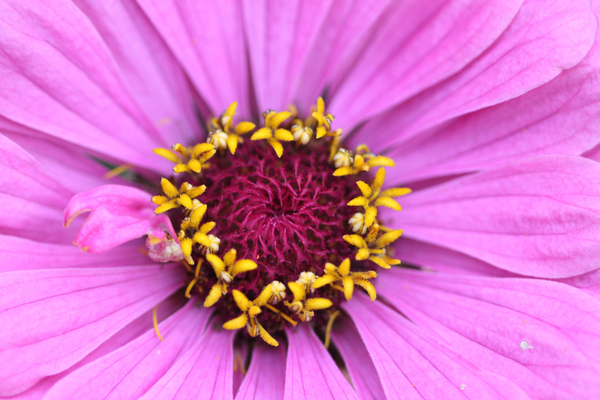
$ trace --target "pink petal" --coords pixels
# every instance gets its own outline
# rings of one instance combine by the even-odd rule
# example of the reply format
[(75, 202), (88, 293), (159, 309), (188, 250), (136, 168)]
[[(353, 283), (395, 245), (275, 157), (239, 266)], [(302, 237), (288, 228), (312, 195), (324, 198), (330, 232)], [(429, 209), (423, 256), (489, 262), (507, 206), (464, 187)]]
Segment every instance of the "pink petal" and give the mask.
[(212, 1), (138, 0), (138, 3), (160, 33), (186, 71), (192, 82), (214, 115), (220, 115), (233, 101), (238, 101), (238, 112), (245, 118), (249, 117), (249, 105), (248, 77), (241, 8), (238, 2), (230, 0), (216, 2)]
[(2, 193), (8, 193), (26, 200), (37, 200), (43, 197), (43, 203), (49, 206), (61, 209), (67, 203), (69, 198), (72, 194), (63, 186), (35, 159), (18, 145), (4, 136), (0, 134), (0, 148), (2, 148), (0, 155), (0, 186), (2, 189)]
[[(110, 353), (131, 342), (150, 329), (153, 329), (153, 311), (148, 311), (129, 323), (129, 324), (117, 332), (80, 361), (69, 368), (58, 374), (46, 377), (37, 382), (34, 386), (11, 399), (29, 400), (30, 399), (41, 399), (57, 382), (66, 377), (72, 372)], [(168, 298), (156, 306), (157, 310), (157, 315), (159, 323), (175, 311), (182, 306), (181, 298), (175, 295)]]
[(402, 202), (404, 210), (394, 217), (393, 226), (402, 228), (409, 237), (464, 253), (500, 268), (519, 274), (552, 278), (561, 278), (585, 273), (598, 268), (597, 260), (600, 255), (598, 240), (600, 233), (600, 165), (582, 157), (556, 155), (529, 158), (498, 168), (459, 178), (438, 186), (416, 192), (404, 198)]
[(110, 251), (97, 254), (92, 254), (85, 252), (71, 244), (66, 245), (62, 244), (45, 243), (12, 236), (0, 235), (0, 272), (79, 267), (110, 267), (140, 265), (148, 264), (148, 258), (139, 250), (144, 248), (142, 243), (133, 243), (121, 246)]
[(150, 202), (151, 197), (149, 193), (131, 187), (115, 185), (106, 185), (76, 195), (72, 198), (64, 212), (64, 221), (67, 226), (72, 219), (83, 213), (92, 211), (73, 243), (92, 253), (104, 251), (136, 238), (143, 236), (152, 228), (162, 226), (175, 236), (170, 220), (164, 215), (154, 215), (154, 205)]
[[(276, 1), (257, 0), (243, 3), (245, 29), (251, 68), (253, 73), (253, 83), (260, 112), (269, 109), (284, 110), (290, 104), (297, 89), (303, 84), (301, 73), (306, 63), (310, 64), (309, 55), (313, 46), (318, 46), (320, 27), (325, 23), (328, 12), (332, 4), (332, 0), (286, 1)], [(315, 97), (311, 102), (316, 102)]]
[(401, 179), (407, 181), (468, 172), (499, 165), (523, 157), (544, 154), (567, 154), (580, 155), (600, 142), (600, 92), (596, 89), (600, 84), (600, 46), (596, 46), (584, 61), (570, 70), (564, 72), (551, 82), (516, 99), (460, 117), (420, 135), (411, 140), (396, 147), (386, 155), (401, 161), (392, 172)]
[(194, 113), (192, 97), (185, 74), (161, 37), (141, 8), (135, 2), (127, 1), (99, 2), (91, 0), (75, 0), (77, 5), (95, 27), (113, 56), (121, 71), (133, 96), (149, 120), (159, 131), (164, 143), (168, 144), (183, 143), (198, 139), (201, 129)]
[(349, 313), (356, 325), (378, 372), (385, 392), (388, 398), (433, 399), (446, 399), (464, 397), (478, 400), (503, 398), (512, 399), (524, 399), (528, 398), (521, 390), (502, 377), (478, 368), (469, 360), (400, 314), (378, 302), (372, 302), (362, 293), (358, 293), (352, 301), (343, 304), (343, 308)]
[(335, 125), (349, 130), (359, 122), (379, 113), (456, 73), (477, 57), (500, 36), (511, 22), (524, 0), (498, 0), (457, 2), (440, 0), (425, 2), (415, 0), (394, 3), (377, 22), (377, 30), (350, 70), (333, 85), (331, 110), (339, 119)]
[(304, 64), (304, 68), (300, 77), (301, 83), (297, 88), (294, 103), (302, 114), (308, 112), (307, 106), (314, 104), (323, 91), (336, 76), (344, 76), (344, 72), (361, 52), (368, 41), (374, 24), (388, 5), (389, 0), (372, 0), (367, 2), (358, 0), (351, 1), (343, 0), (334, 0), (325, 19), (326, 23), (322, 24), (318, 35), (318, 42), (313, 45), (308, 58), (309, 62)]
[(233, 337), (235, 332), (219, 330), (209, 328), (201, 338), (196, 337), (195, 341), (190, 343), (189, 349), (141, 399), (145, 400), (152, 399), (212, 399), (216, 400), (223, 399), (233, 399), (232, 385), (233, 365)]
[(600, 269), (597, 269), (588, 273), (571, 277), (558, 280), (558, 281), (578, 288), (584, 292), (600, 300)]
[[(367, 132), (394, 132), (394, 136), (381, 143), (387, 148), (391, 147), (452, 118), (501, 103), (520, 96), (550, 81), (567, 69), (574, 67), (586, 56), (593, 44), (598, 23), (587, 0), (576, 0), (568, 2), (549, 2), (537, 0), (527, 0), (506, 31), (480, 56), (460, 72), (387, 112), (362, 128)], [(375, 146), (373, 150), (379, 152), (383, 148)]]
[(55, 399), (115, 399), (138, 398), (146, 392), (151, 386), (159, 380), (186, 348), (194, 343), (201, 334), (205, 327), (211, 312), (202, 308), (193, 307), (193, 302), (189, 302), (186, 306), (165, 321), (159, 324), (159, 330), (165, 341), (160, 341), (153, 328), (135, 340), (102, 358), (75, 371), (56, 384), (44, 398), (48, 400)]
[(80, 360), (128, 323), (175, 291), (183, 282), (183, 273), (179, 265), (168, 266), (150, 265), (138, 267), (21, 271), (4, 273), (0, 279), (3, 295), (0, 299), (0, 325), (8, 328), (0, 340), (0, 395), (4, 396), (18, 393), (26, 389), (43, 377), (61, 372)]
[(286, 358), (285, 349), (282, 344), (276, 348), (267, 347), (266, 345), (257, 345), (252, 352), (252, 357), (249, 369), (235, 398), (237, 400), (270, 399), (279, 400), (284, 398), (284, 388), (286, 365)]
[(285, 400), (306, 399), (358, 399), (356, 394), (320, 341), (311, 329), (305, 323), (293, 330), (287, 329), (288, 344), (288, 351), (285, 382)]
[(83, 13), (75, 5), (55, 0), (33, 3), (9, 0), (0, 5), (1, 24), (0, 45), (3, 51), (0, 57), (0, 83), (4, 89), (0, 104), (3, 117), (27, 127), (127, 162), (157, 170), (168, 165), (168, 161), (152, 156), (151, 149), (165, 145), (157, 129), (138, 104), (123, 76), (115, 59), (100, 35)]
[(595, 299), (575, 288), (551, 281), (513, 278), (493, 278), (424, 273), (395, 269), (386, 274), (384, 279), (379, 280), (378, 292), (395, 305), (417, 325), (430, 332), (481, 368), (502, 375), (528, 393), (531, 398), (565, 399), (578, 398), (594, 398), (600, 391), (600, 383), (597, 379), (600, 367), (596, 356), (600, 350), (600, 305)]
[(440, 272), (473, 275), (507, 277), (516, 275), (504, 270), (500, 269), (478, 259), (450, 249), (411, 239), (406, 236), (394, 243), (394, 257), (400, 259), (403, 265), (410, 265), (417, 266), (424, 270), (428, 271), (432, 270)]
[(385, 394), (375, 367), (361, 338), (353, 323), (346, 318), (341, 321), (335, 321), (336, 328), (332, 332), (332, 336), (333, 342), (341, 354), (352, 379), (352, 384), (359, 397), (366, 400), (371, 399), (376, 400), (385, 398)]

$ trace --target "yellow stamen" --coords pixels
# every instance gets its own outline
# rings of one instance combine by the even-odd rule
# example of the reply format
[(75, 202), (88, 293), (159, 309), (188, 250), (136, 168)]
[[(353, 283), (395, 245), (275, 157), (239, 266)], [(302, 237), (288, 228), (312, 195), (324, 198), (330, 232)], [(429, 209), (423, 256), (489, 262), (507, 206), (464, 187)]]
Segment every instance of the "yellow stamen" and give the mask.
[(106, 179), (110, 179), (121, 174), (122, 173), (132, 168), (134, 166), (131, 164), (124, 164), (122, 165), (117, 167), (106, 173), (104, 176)]
[(188, 285), (185, 292), (185, 297), (187, 298), (191, 298), (191, 294), (190, 294), (192, 289), (197, 282), (197, 279), (193, 279)]
[(266, 307), (277, 314), (290, 323), (294, 326), (298, 325), (297, 324), (297, 322), (291, 319), (288, 315), (284, 313), (267, 303), (265, 306)]
[(327, 324), (325, 336), (325, 340), (324, 345), (327, 350), (330, 344), (330, 336), (333, 324), (335, 320), (340, 314), (341, 312), (338, 310), (331, 314)]
[(161, 341), (164, 341), (164, 339), (161, 335), (159, 331), (157, 317), (157, 306), (153, 308), (153, 323), (155, 331), (158, 337)]

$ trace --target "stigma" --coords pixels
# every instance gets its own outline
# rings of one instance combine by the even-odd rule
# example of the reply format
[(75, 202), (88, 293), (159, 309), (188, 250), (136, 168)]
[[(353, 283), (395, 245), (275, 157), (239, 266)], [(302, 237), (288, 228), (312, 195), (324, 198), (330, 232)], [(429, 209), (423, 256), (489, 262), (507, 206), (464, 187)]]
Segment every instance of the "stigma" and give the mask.
[(351, 301), (355, 290), (364, 290), (374, 302), (377, 296), (373, 282), (378, 276), (377, 269), (388, 269), (400, 263), (393, 255), (392, 243), (401, 237), (402, 231), (386, 228), (381, 217), (381, 208), (402, 211), (397, 198), (411, 192), (406, 188), (384, 188), (386, 169), (395, 166), (390, 158), (372, 153), (365, 144), (351, 150), (342, 147), (341, 129), (333, 129), (335, 117), (326, 110), (324, 99), (320, 98), (305, 118), (300, 118), (295, 107), (285, 110), (266, 110), (260, 122), (235, 121), (237, 103), (233, 103), (219, 116), (210, 119), (207, 124), (209, 132), (206, 142), (186, 146), (176, 143), (171, 149), (159, 148), (153, 152), (174, 163), (173, 176), (161, 178), (158, 194), (151, 199), (156, 205), (156, 213), (169, 215), (178, 237), (156, 231), (147, 241), (149, 256), (159, 262), (180, 261), (187, 272), (186, 297), (198, 297), (203, 305), (221, 315), (224, 329), (244, 329), (250, 337), (259, 337), (270, 345), (278, 346), (277, 333), (288, 324), (309, 323), (322, 327), (328, 333), (343, 301)]

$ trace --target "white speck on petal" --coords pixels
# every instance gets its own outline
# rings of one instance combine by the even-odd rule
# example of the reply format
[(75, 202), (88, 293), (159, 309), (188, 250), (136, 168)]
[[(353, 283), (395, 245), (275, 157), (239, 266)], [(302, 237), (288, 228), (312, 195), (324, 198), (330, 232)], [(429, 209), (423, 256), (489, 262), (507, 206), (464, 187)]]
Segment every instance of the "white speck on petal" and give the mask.
[(466, 384), (461, 384), (460, 387), (461, 390), (464, 390), (466, 388)]
[(534, 348), (532, 347), (528, 341), (529, 340), (523, 340), (520, 344), (521, 349), (526, 350), (530, 350)]

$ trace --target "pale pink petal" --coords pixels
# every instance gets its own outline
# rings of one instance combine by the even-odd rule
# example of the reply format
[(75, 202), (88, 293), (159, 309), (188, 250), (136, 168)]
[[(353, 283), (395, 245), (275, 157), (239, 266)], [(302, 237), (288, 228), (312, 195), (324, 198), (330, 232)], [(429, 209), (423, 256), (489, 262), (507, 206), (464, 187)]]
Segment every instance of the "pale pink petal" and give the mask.
[(317, 35), (318, 41), (313, 45), (308, 58), (309, 62), (305, 63), (300, 79), (300, 83), (293, 98), (295, 104), (301, 113), (308, 113), (307, 105), (315, 104), (316, 100), (331, 81), (337, 76), (343, 76), (344, 72), (357, 56), (369, 42), (374, 24), (382, 13), (386, 10), (391, 0), (373, 0), (369, 1), (353, 0), (335, 0), (329, 8), (325, 23), (321, 25), (320, 31)]
[(162, 0), (137, 0), (138, 3), (168, 44), (213, 115), (218, 115), (224, 111), (231, 102), (238, 101), (238, 112), (245, 117), (249, 117), (249, 98), (247, 62), (240, 2), (233, 0), (222, 1)]
[(477, 57), (500, 36), (511, 22), (524, 0), (451, 1), (439, 0), (425, 2), (417, 0), (394, 3), (377, 22), (377, 30), (352, 67), (333, 84), (331, 110), (337, 118), (336, 124), (345, 129), (351, 129), (359, 122), (375, 115), (437, 83), (464, 68), (469, 62)]
[[(564, 72), (554, 80), (516, 99), (454, 119), (393, 148), (386, 155), (400, 161), (392, 172), (399, 179), (406, 181), (426, 179), (431, 177), (463, 173), (496, 166), (523, 157), (544, 154), (568, 154), (579, 155), (600, 143), (600, 91), (596, 88), (600, 87), (600, 46), (595, 46), (583, 62), (570, 70)], [(396, 132), (392, 130), (382, 134), (391, 138)]]
[(557, 155), (535, 157), (512, 163), (502, 167), (459, 178), (444, 184), (410, 194), (402, 199), (403, 211), (390, 218), (391, 225), (404, 229), (406, 236), (461, 252), (503, 269), (519, 274), (551, 278), (563, 278), (588, 272), (598, 268), (597, 260), (600, 255), (600, 164), (582, 157)]
[(590, 399), (600, 392), (600, 382), (597, 378), (600, 371), (597, 355), (600, 350), (600, 304), (595, 299), (575, 288), (556, 282), (516, 278), (491, 278), (427, 273), (397, 269), (389, 272), (379, 281), (378, 292), (398, 308), (418, 326), (434, 335), (481, 368), (502, 375), (525, 391), (531, 398), (558, 399)]
[(275, 349), (266, 345), (257, 345), (253, 351), (249, 369), (245, 376), (239, 391), (235, 397), (236, 400), (242, 400), (265, 399), (280, 400), (284, 398), (284, 389), (286, 365), (286, 354), (285, 347), (281, 345)]
[[(289, 106), (297, 89), (304, 84), (301, 74), (305, 64), (310, 63), (308, 57), (313, 46), (318, 46), (320, 41), (319, 32), (322, 24), (327, 23), (326, 19), (333, 0), (281, 1), (256, 0), (242, 3), (243, 7), (246, 38), (249, 49), (250, 63), (253, 75), (253, 84), (256, 94), (259, 112), (269, 109), (283, 110)], [(315, 103), (316, 99), (310, 99), (310, 103)]]
[(159, 171), (168, 166), (168, 162), (152, 156), (151, 149), (165, 145), (157, 129), (137, 103), (114, 57), (98, 32), (83, 13), (74, 4), (57, 0), (31, 3), (14, 0), (5, 0), (0, 5), (0, 48), (0, 83), (3, 89), (0, 105), (1, 113), (5, 118), (14, 122), (120, 160)]
[(83, 249), (92, 253), (104, 251), (131, 240), (142, 236), (155, 227), (162, 227), (175, 236), (170, 220), (164, 215), (155, 215), (154, 210), (155, 206), (150, 201), (151, 195), (144, 191), (130, 187), (117, 185), (106, 185), (76, 195), (72, 198), (64, 212), (64, 222), (66, 227), (76, 217), (83, 213), (91, 212), (76, 238), (74, 243)]
[[(596, 16), (591, 12), (588, 0), (575, 0), (567, 2), (549, 2), (541, 0), (527, 0), (508, 29), (479, 57), (458, 73), (398, 106), (364, 126), (364, 132), (394, 132), (394, 136), (384, 142), (387, 149), (452, 118), (501, 103), (520, 96), (550, 81), (564, 71), (577, 65), (587, 54), (594, 42), (597, 25)], [(381, 151), (382, 147), (375, 145), (374, 150)]]
[(427, 271), (435, 271), (439, 272), (474, 275), (506, 277), (516, 275), (507, 271), (496, 267), (476, 258), (467, 255), (447, 248), (434, 245), (405, 237), (403, 237), (393, 244), (394, 256), (402, 261), (402, 265), (413, 265)]
[(458, 352), (448, 346), (437, 338), (413, 323), (400, 314), (379, 302), (372, 302), (364, 293), (357, 293), (353, 300), (343, 304), (343, 308), (349, 313), (356, 325), (378, 372), (387, 398), (425, 399), (438, 400), (465, 397), (473, 400), (494, 399), (524, 399), (528, 398), (520, 389), (501, 376), (481, 369)]
[(0, 283), (3, 295), (0, 299), (0, 326), (7, 328), (0, 339), (0, 396), (16, 394), (30, 387), (43, 377), (58, 373), (70, 367), (131, 321), (167, 297), (183, 284), (183, 274), (180, 265), (167, 266), (153, 265), (134, 267), (24, 271), (2, 273)]
[(356, 393), (342, 374), (320, 340), (316, 336), (310, 327), (305, 324), (294, 329), (286, 329), (288, 340), (288, 350), (285, 383), (285, 400), (310, 399), (358, 399)]
[(209, 399), (213, 400), (228, 399), (233, 399), (232, 381), (233, 369), (233, 337), (235, 332), (219, 330), (209, 327), (202, 337), (197, 337), (188, 345), (189, 349), (141, 399), (145, 400), (152, 399), (166, 400), (171, 399)]
[(121, 246), (110, 251), (97, 254), (92, 254), (85, 252), (71, 244), (57, 244), (40, 242), (12, 236), (0, 235), (0, 272), (79, 267), (110, 267), (140, 265), (148, 264), (148, 257), (141, 252), (144, 248), (143, 242), (135, 242)]
[(161, 336), (166, 340), (162, 341), (157, 337), (156, 332), (152, 329), (133, 341), (106, 356), (75, 371), (56, 384), (44, 398), (48, 400), (79, 399), (131, 399), (138, 398), (146, 392), (154, 383), (158, 381), (187, 348), (202, 334), (211, 312), (203, 308), (196, 308), (190, 300), (185, 307), (158, 325)]
[(106, 2), (100, 2), (92, 0), (76, 0), (75, 4), (84, 12), (96, 29), (109, 49), (125, 79), (132, 95), (143, 110), (152, 124), (157, 128), (165, 144), (185, 143), (198, 139), (201, 129), (194, 113), (193, 102), (187, 79), (180, 66), (148, 18), (135, 2), (125, 0)]
[(377, 371), (361, 338), (353, 323), (346, 318), (339, 321), (335, 321), (336, 328), (331, 332), (333, 342), (343, 357), (346, 367), (350, 374), (352, 380), (352, 384), (358, 395), (361, 399), (372, 400), (384, 399), (385, 395)]

